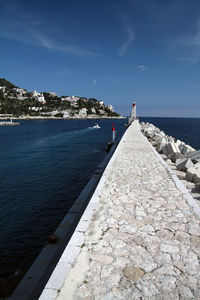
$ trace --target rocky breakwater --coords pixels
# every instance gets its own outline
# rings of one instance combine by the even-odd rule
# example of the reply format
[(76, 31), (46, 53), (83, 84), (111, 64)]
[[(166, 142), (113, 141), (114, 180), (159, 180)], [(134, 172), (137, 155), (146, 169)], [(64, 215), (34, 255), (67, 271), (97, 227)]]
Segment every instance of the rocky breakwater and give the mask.
[(156, 149), (159, 153), (164, 155), (174, 163), (176, 167), (179, 171), (185, 172), (185, 179), (196, 184), (196, 185), (200, 186), (200, 150), (196, 151), (195, 149), (181, 141), (171, 136), (166, 135), (166, 134), (154, 125), (149, 123), (145, 123), (141, 122), (141, 130), (151, 143)]

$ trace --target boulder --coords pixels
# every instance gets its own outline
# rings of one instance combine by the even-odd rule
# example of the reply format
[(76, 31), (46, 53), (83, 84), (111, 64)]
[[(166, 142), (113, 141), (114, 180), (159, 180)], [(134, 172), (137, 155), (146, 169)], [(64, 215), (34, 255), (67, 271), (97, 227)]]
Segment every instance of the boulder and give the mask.
[(166, 146), (168, 154), (179, 153), (180, 153), (179, 149), (175, 143), (173, 142), (171, 142), (166, 145)]
[(156, 149), (159, 153), (162, 152), (164, 151), (162, 150), (164, 146), (165, 148), (165, 143), (163, 142), (159, 142), (156, 147)]
[(172, 137), (170, 135), (167, 139), (168, 143), (174, 143), (175, 141), (176, 140)]
[(194, 166), (193, 162), (190, 159), (186, 158), (180, 158), (176, 159), (176, 160), (175, 164), (178, 170), (186, 172), (189, 168)]
[(185, 144), (186, 143), (181, 142), (183, 141), (177, 140), (176, 143), (177, 147), (178, 147), (180, 152), (182, 152), (183, 148)]
[[(193, 148), (191, 146), (187, 145), (184, 144), (182, 149), (181, 152), (181, 153), (186, 154), (192, 151)], [(188, 158), (190, 158), (189, 156)]]
[(168, 154), (167, 148), (165, 144), (164, 148), (163, 146), (161, 152), (167, 156)]
[(200, 167), (196, 173), (195, 175), (194, 173), (193, 181), (195, 184), (199, 184), (200, 182)]
[(189, 158), (193, 161), (198, 161), (196, 160), (200, 159), (200, 150), (196, 151), (193, 151), (189, 153), (188, 152), (186, 156), (188, 157), (186, 158)]
[(200, 178), (200, 163), (199, 163), (195, 164), (196, 165), (189, 167), (191, 168), (188, 168), (186, 175), (186, 179), (189, 181), (193, 182), (196, 181), (195, 183), (197, 183), (198, 178)]
[(175, 163), (177, 159), (183, 159), (184, 157), (185, 156), (181, 153), (177, 152), (169, 155), (171, 156), (168, 158), (172, 159), (170, 160)]

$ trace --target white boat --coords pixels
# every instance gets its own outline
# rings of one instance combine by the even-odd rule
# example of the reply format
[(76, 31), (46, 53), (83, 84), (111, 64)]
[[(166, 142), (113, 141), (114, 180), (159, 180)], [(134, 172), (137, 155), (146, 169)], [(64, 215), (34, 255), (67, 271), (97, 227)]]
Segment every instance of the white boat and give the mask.
[(100, 128), (100, 127), (96, 122), (93, 127), (94, 128)]

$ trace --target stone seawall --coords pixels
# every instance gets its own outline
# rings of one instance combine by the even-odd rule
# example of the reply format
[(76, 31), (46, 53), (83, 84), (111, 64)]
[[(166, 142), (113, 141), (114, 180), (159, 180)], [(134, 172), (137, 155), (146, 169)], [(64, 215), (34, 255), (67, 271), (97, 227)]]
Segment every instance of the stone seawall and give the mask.
[(180, 181), (150, 144), (141, 132), (139, 123), (135, 120), (124, 135), (118, 147), (106, 168), (98, 185), (73, 235), (63, 253), (39, 300), (95, 299), (200, 299), (200, 267), (199, 263), (200, 251), (200, 209), (197, 203), (191, 196)]

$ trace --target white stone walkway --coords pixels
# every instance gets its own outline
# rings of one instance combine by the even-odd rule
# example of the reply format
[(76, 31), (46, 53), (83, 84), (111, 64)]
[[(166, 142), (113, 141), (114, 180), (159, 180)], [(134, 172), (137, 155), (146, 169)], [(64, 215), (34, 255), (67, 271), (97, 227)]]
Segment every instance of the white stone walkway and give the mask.
[[(87, 299), (168, 299), (200, 299), (200, 268), (199, 264), (200, 250), (200, 221), (188, 204), (180, 190), (176, 186), (169, 173), (160, 161), (140, 131), (138, 122), (134, 122), (128, 129), (119, 146), (107, 173), (105, 182), (102, 191), (99, 196), (99, 202), (89, 226), (85, 233), (82, 245), (79, 249), (75, 262), (70, 264), (71, 269), (66, 277), (65, 281), (57, 296), (56, 300)], [(78, 248), (73, 246), (68, 247), (68, 258), (75, 256), (74, 252)]]

